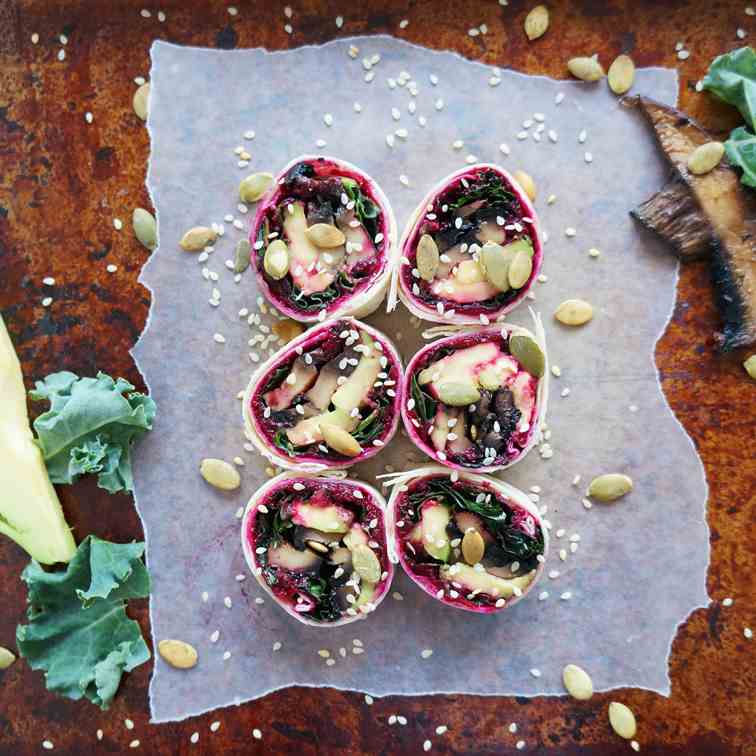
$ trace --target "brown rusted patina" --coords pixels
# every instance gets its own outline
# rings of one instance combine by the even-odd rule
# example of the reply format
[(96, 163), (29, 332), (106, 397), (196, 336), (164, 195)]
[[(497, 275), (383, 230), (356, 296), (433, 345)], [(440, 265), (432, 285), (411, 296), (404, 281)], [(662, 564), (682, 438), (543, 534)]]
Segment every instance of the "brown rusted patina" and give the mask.
[[(739, 120), (734, 112), (693, 89), (713, 56), (738, 45), (737, 27), (756, 33), (756, 21), (744, 13), (745, 0), (672, 2), (601, 0), (551, 2), (551, 27), (543, 38), (528, 44), (521, 25), (534, 4), (513, 0), (504, 8), (492, 0), (349, 2), (294, 0), (293, 35), (284, 32), (283, 2), (237, 2), (238, 16), (229, 15), (223, 2), (170, 0), (158, 6), (132, 2), (11, 0), (0, 5), (0, 308), (16, 343), (27, 383), (63, 367), (86, 375), (102, 368), (141, 384), (128, 352), (146, 321), (150, 295), (136, 280), (148, 254), (129, 233), (131, 208), (150, 204), (143, 184), (149, 147), (147, 131), (131, 109), (135, 75), (148, 75), (150, 42), (155, 38), (208, 47), (290, 47), (356, 33), (391, 33), (430, 47), (454, 49), (469, 57), (528, 72), (563, 77), (568, 57), (598, 52), (606, 67), (617, 53), (630, 52), (637, 65), (679, 66), (681, 107), (714, 131), (726, 130)], [(595, 695), (592, 700), (440, 697), (385, 699), (367, 707), (361, 695), (327, 690), (287, 689), (250, 704), (171, 725), (149, 726), (147, 691), (151, 664), (127, 676), (110, 711), (52, 696), (22, 661), (0, 674), (0, 754), (38, 754), (45, 737), (55, 743), (55, 753), (81, 753), (96, 746), (109, 753), (125, 750), (134, 738), (147, 753), (419, 753), (428, 737), (437, 753), (514, 753), (517, 739), (526, 741), (525, 753), (612, 755), (632, 752), (608, 727), (607, 702), (621, 699), (635, 711), (643, 754), (715, 754), (756, 753), (756, 642), (744, 639), (743, 627), (756, 627), (756, 543), (753, 536), (756, 471), (753, 458), (754, 388), (741, 366), (744, 352), (718, 355), (712, 334), (719, 327), (704, 261), (683, 267), (674, 316), (656, 351), (667, 399), (697, 445), (708, 475), (712, 557), (708, 586), (715, 602), (692, 615), (679, 629), (671, 659), (672, 696), (668, 699), (638, 689)], [(141, 536), (141, 527), (129, 496), (110, 496), (88, 479), (59, 492), (78, 539), (91, 532), (120, 542)], [(4, 599), (0, 622), (0, 644), (13, 648), (15, 627), (24, 617), (25, 591), (18, 577), (28, 559), (14, 543), (0, 539), (0, 565)], [(684, 63), (675, 57), (675, 42), (684, 41), (692, 54)], [(407, 716), (408, 726), (386, 726), (392, 712)], [(143, 601), (134, 611), (147, 632), (147, 604)], [(69, 37), (64, 62), (57, 59), (61, 32)], [(488, 34), (470, 37), (466, 30), (485, 22)], [(43, 292), (44, 276), (56, 277), (56, 285)], [(727, 595), (736, 600), (728, 609), (717, 602)], [(45, 294), (55, 299), (49, 310), (40, 305)], [(339, 12), (346, 20), (340, 32), (333, 21)], [(124, 220), (123, 231), (113, 229), (112, 217)], [(134, 731), (123, 727), (126, 716), (136, 722)], [(262, 741), (252, 739), (254, 727), (262, 729)], [(188, 740), (195, 730), (201, 734), (197, 746)], [(508, 733), (509, 722), (518, 722), (518, 734)], [(222, 723), (216, 734), (208, 728), (215, 719)], [(450, 728), (443, 736), (434, 733), (442, 723)], [(102, 744), (95, 740), (98, 727), (105, 731)], [(153, 12), (149, 19), (139, 15), (144, 6)]]

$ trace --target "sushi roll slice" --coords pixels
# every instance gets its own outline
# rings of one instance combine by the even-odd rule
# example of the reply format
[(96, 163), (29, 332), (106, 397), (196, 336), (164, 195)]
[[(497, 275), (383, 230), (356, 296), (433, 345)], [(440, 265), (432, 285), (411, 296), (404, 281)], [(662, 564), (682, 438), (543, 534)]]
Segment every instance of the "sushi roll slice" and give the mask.
[(415, 445), (433, 459), (455, 469), (490, 472), (508, 467), (524, 457), (538, 440), (539, 429), (546, 412), (548, 380), (544, 338), (540, 320), (536, 320), (538, 333), (537, 337), (526, 329), (508, 324), (472, 330), (463, 330), (430, 343), (414, 355), (405, 372), (401, 408), (405, 428)]
[(264, 590), (287, 612), (303, 623), (315, 626), (337, 626), (363, 618), (377, 607), (386, 595), (393, 579), (394, 567), (389, 558), (385, 518), (386, 502), (376, 489), (360, 481), (331, 477), (284, 472), (265, 484), (248, 503), (242, 521), (242, 546), (248, 565)]
[(260, 202), (250, 237), (252, 262), (260, 290), (276, 308), (291, 318), (301, 322), (314, 322), (338, 315), (368, 316), (382, 303), (389, 284), (392, 248), (396, 245), (396, 224), (391, 206), (377, 183), (357, 167), (336, 158), (305, 155), (297, 158), (284, 168)]
[(532, 204), (522, 187), (505, 170), (493, 164), (476, 164), (456, 171), (438, 183), (428, 194), (412, 215), (399, 244), (389, 309), (396, 305), (396, 286), (400, 298), (410, 311), (419, 318), (433, 321), (460, 324), (488, 324), (501, 319), (521, 302), (537, 277), (542, 263), (542, 248), (538, 219)]
[(543, 570), (548, 547), (548, 535), (538, 512), (525, 493), (502, 481), (475, 474), (450, 472), (442, 467), (428, 465), (396, 479), (388, 507), (391, 550), (411, 579), (425, 592), (445, 604), (469, 611), (486, 614), (499, 611), (517, 602), (531, 591)]
[(401, 358), (392, 342), (381, 332), (351, 317), (339, 317), (319, 324), (292, 340), (255, 371), (243, 398), (243, 417), (247, 435), (260, 452), (276, 465), (289, 469), (312, 472), (343, 468), (365, 460), (380, 452), (393, 436), (399, 423), (402, 374)]

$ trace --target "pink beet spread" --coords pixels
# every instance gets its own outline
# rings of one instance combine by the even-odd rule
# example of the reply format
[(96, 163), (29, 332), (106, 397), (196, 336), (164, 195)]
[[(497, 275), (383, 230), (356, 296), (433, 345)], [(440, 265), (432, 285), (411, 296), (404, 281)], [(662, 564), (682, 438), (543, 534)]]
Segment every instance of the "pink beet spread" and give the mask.
[[(311, 592), (311, 578), (333, 581), (333, 569), (324, 562), (319, 575), (292, 571), (276, 566), (268, 565), (267, 553), (255, 554), (257, 547), (271, 544), (271, 523), (277, 512), (282, 520), (291, 520), (297, 503), (305, 503), (312, 507), (326, 507), (334, 505), (354, 514), (354, 523), (359, 523), (369, 536), (371, 544), (379, 544), (373, 549), (380, 563), (383, 576), (377, 585), (372, 603), (377, 603), (390, 584), (394, 569), (388, 557), (385, 525), (383, 511), (368, 489), (356, 482), (304, 477), (284, 479), (256, 503), (257, 508), (247, 520), (245, 536), (249, 553), (253, 553), (256, 564), (262, 568), (262, 576), (279, 602), (292, 608), (299, 606), (301, 614), (324, 622), (333, 621), (339, 617), (319, 617), (317, 611), (322, 599)], [(292, 527), (284, 531), (283, 539), (290, 543)], [(268, 513), (259, 512), (260, 505), (264, 505)], [(342, 537), (337, 534), (333, 534), (334, 541)], [(349, 575), (344, 575), (341, 583), (349, 579)]]
[[(504, 606), (496, 607), (497, 598), (481, 593), (470, 599), (464, 589), (459, 589), (440, 577), (442, 563), (428, 556), (421, 546), (413, 545), (410, 535), (419, 523), (422, 506), (436, 502), (428, 485), (435, 480), (442, 480), (455, 490), (489, 494), (507, 514), (507, 520), (513, 533), (519, 532), (539, 542), (538, 554), (543, 554), (543, 532), (540, 520), (529, 510), (507, 497), (487, 483), (473, 483), (468, 480), (452, 482), (448, 475), (432, 474), (415, 480), (407, 486), (408, 490), (399, 494), (394, 501), (393, 508), (397, 548), (400, 562), (410, 578), (427, 593), (443, 603), (477, 613), (491, 613), (499, 611), (513, 602), (514, 597), (509, 598)], [(449, 539), (461, 538), (464, 534), (453, 525), (446, 529)], [(542, 565), (536, 559), (529, 559), (522, 571), (533, 569), (542, 570)], [(424, 502), (417, 507), (417, 500)], [(484, 518), (479, 518), (480, 522), (486, 523)], [(409, 497), (416, 499), (413, 504)], [(438, 598), (442, 589), (443, 596)], [(456, 596), (450, 594), (455, 590)]]
[[(405, 426), (412, 439), (428, 454), (435, 459), (460, 469), (486, 468), (502, 466), (521, 456), (536, 430), (539, 410), (537, 396), (539, 379), (531, 375), (520, 365), (517, 373), (508, 379), (509, 388), (517, 381), (521, 383), (521, 390), (531, 398), (533, 403), (529, 416), (524, 418), (518, 413), (518, 428), (511, 432), (504, 447), (499, 450), (495, 458), (486, 457), (483, 451), (475, 448), (460, 454), (446, 454), (446, 459), (440, 458), (431, 441), (431, 429), (433, 421), (425, 421), (419, 416), (417, 403), (409, 410), (407, 404), (412, 398), (412, 378), (444, 356), (477, 344), (492, 342), (496, 344), (504, 354), (509, 355), (508, 337), (502, 336), (502, 329), (491, 328), (473, 333), (441, 339), (427, 346), (415, 355), (407, 367), (402, 394), (402, 413)], [(520, 423), (527, 423), (527, 429), (519, 429)], [(478, 372), (487, 363), (480, 363)], [(425, 386), (427, 393), (432, 394), (432, 390)]]
[[(454, 310), (455, 314), (477, 317), (484, 315), (493, 318), (510, 309), (524, 296), (539, 273), (542, 257), (542, 250), (536, 227), (534, 212), (526, 208), (527, 199), (503, 174), (491, 167), (475, 167), (458, 175), (427, 203), (415, 226), (404, 242), (402, 254), (410, 263), (401, 266), (400, 275), (404, 291), (417, 303), (434, 310), (440, 302), (446, 310)], [(425, 281), (411, 272), (416, 268), (417, 248), (420, 238), (426, 233), (438, 238), (439, 233), (446, 232), (447, 246), (439, 245), (440, 252), (460, 241), (475, 242), (474, 231), (464, 226), (459, 230), (454, 227), (455, 211), (448, 207), (487, 177), (496, 177), (503, 190), (513, 195), (507, 208), (491, 215), (491, 221), (497, 223), (496, 218), (503, 218), (504, 225), (496, 225), (505, 232), (506, 238), (501, 243), (505, 245), (523, 238), (530, 238), (534, 252), (532, 273), (527, 282), (518, 290), (510, 289), (482, 301), (459, 302), (446, 298), (432, 289), (433, 283)]]
[[(388, 221), (385, 210), (370, 180), (364, 175), (328, 158), (319, 157), (298, 162), (277, 178), (277, 182), (272, 193), (265, 197), (257, 212), (249, 239), (252, 246), (251, 261), (257, 275), (258, 283), (269, 298), (283, 311), (296, 319), (297, 315), (314, 319), (323, 308), (329, 314), (341, 307), (345, 300), (367, 289), (386, 268), (389, 239)], [(305, 201), (307, 207), (329, 207), (336, 211), (344, 204), (341, 199), (344, 192), (341, 178), (351, 179), (356, 182), (360, 190), (380, 211), (373, 222), (373, 243), (376, 253), (347, 272), (348, 286), (343, 286), (337, 279), (326, 292), (340, 285), (339, 294), (328, 300), (324, 307), (313, 304), (307, 308), (289, 274), (277, 282), (263, 270), (263, 256), (268, 242), (275, 238), (286, 239), (281, 215), (289, 203), (298, 200)], [(290, 180), (301, 166), (311, 166), (315, 176)], [(268, 226), (268, 234), (278, 234), (272, 237), (264, 235), (266, 222)], [(254, 245), (261, 241), (265, 244), (257, 251)]]

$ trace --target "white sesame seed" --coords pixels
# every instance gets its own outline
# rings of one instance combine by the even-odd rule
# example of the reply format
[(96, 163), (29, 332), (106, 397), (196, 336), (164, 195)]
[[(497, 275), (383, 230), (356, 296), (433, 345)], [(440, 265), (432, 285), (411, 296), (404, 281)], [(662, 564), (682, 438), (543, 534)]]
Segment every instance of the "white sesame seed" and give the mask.
[(48, 307), (52, 304), (53, 300), (51, 297), (46, 297), (42, 299), (41, 303), (43, 307)]
[(158, 21), (161, 23), (164, 23), (166, 19), (166, 15), (163, 11), (159, 11), (157, 14)]
[(723, 598), (722, 605), (726, 607), (732, 606), (733, 602), (733, 598), (728, 597), (724, 599)]
[(747, 32), (742, 28), (738, 28), (736, 31), (736, 35), (738, 39), (743, 39), (747, 36)]
[(541, 671), (537, 668), (531, 668), (530, 670), (530, 674), (535, 678), (539, 678), (541, 675)]
[(32, 33), (31, 37), (31, 41), (34, 45), (38, 44), (39, 40), (39, 34), (35, 32), (36, 33)]
[(253, 737), (258, 740), (262, 738), (262, 734), (260, 730), (256, 728), (252, 730), (252, 733)]
[(128, 718), (124, 720), (124, 724), (127, 730), (132, 730), (134, 729), (134, 722), (130, 719)]
[(86, 123), (91, 124), (93, 121), (93, 114), (90, 112), (86, 112), (84, 116), (85, 118)]
[(424, 659), (428, 659), (433, 654), (433, 650), (429, 648), (428, 648), (421, 650), (421, 657)]
[(62, 62), (63, 61), (65, 60), (66, 54), (66, 53), (64, 49), (60, 49), (57, 55), (58, 60)]
[(567, 600), (571, 599), (572, 595), (573, 594), (569, 591), (565, 591), (560, 595), (560, 599), (563, 600)]
[(586, 151), (584, 155), (584, 159), (586, 163), (592, 163), (593, 159), (592, 153), (588, 151)]
[(423, 744), (423, 749), (426, 753), (427, 752), (431, 750), (432, 744), (430, 740), (426, 739)]
[(42, 747), (47, 750), (51, 750), (55, 747), (54, 746), (53, 742), (49, 740), (44, 740), (42, 743)]
[(688, 50), (683, 49), (679, 51), (678, 50), (677, 55), (678, 59), (682, 60), (686, 60), (689, 56), (690, 54)]
[(228, 14), (232, 16), (236, 16), (238, 13), (238, 9), (234, 6), (229, 6), (227, 9)]
[(511, 734), (515, 734), (518, 730), (518, 726), (515, 722), (511, 722), (508, 728), (508, 729)]
[(190, 741), (192, 744), (196, 744), (199, 740), (199, 734), (198, 732), (194, 732), (190, 737)]
[(572, 227), (567, 227), (564, 232), (566, 237), (572, 238), (576, 236), (576, 229)]
[(129, 744), (130, 749), (135, 749), (140, 746), (140, 742), (138, 739), (134, 739), (136, 740), (132, 740)]
[(549, 592), (547, 591), (541, 591), (538, 596), (538, 601), (542, 601), (546, 600), (549, 596)]
[(753, 632), (751, 628), (747, 627), (746, 626), (743, 630), (743, 634), (745, 638), (750, 640), (753, 636)]
[(229, 651), (225, 651), (222, 657), (225, 662), (231, 658), (231, 652)]
[(444, 98), (438, 98), (435, 102), (434, 108), (438, 111), (439, 111), (443, 110), (445, 103), (443, 99)]
[(140, 15), (144, 18), (149, 18), (151, 17), (151, 13), (148, 9), (143, 9), (140, 11)]
[(518, 740), (516, 744), (517, 751), (518, 750), (523, 750), (525, 746), (525, 741), (523, 740)]
[(338, 15), (335, 19), (335, 24), (338, 29), (342, 28), (344, 21), (343, 17)]

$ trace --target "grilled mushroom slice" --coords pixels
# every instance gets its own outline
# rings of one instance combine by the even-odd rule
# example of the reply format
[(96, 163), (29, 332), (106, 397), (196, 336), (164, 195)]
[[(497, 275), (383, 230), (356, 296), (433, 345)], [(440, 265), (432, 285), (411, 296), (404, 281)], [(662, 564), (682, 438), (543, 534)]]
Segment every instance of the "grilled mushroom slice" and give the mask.
[(249, 383), (243, 402), (243, 414), (247, 435), (259, 450), (275, 464), (288, 469), (316, 471), (328, 468), (344, 468), (379, 453), (394, 435), (399, 422), (402, 369), (400, 357), (392, 342), (382, 333), (353, 318), (341, 317), (319, 324), (290, 342), (256, 370)]
[(508, 325), (459, 333), (435, 341), (421, 349), (411, 360), (406, 370), (402, 395), (402, 416), (408, 435), (421, 451), (445, 465), (456, 469), (489, 472), (510, 466), (522, 458), (537, 441), (538, 430), (545, 415), (548, 379), (543, 333), (539, 321), (537, 337), (523, 328)]
[(531, 591), (542, 571), (548, 547), (548, 536), (537, 511), (525, 493), (501, 481), (464, 472), (453, 477), (444, 468), (429, 465), (407, 473), (396, 480), (389, 502), (389, 526), (392, 545), (404, 570), (422, 590), (445, 604), (477, 613), (494, 613), (512, 604)]
[(247, 505), (242, 524), (242, 546), (249, 566), (260, 584), (284, 610), (305, 624), (337, 626), (362, 618), (375, 609), (389, 590), (394, 570), (388, 554), (384, 498), (373, 487), (355, 480), (286, 473), (271, 480), (259, 490)]
[(335, 158), (304, 155), (295, 159), (284, 168), (260, 203), (250, 237), (252, 261), (260, 289), (277, 308), (291, 318), (303, 322), (315, 322), (330, 316), (342, 315), (367, 316), (379, 306), (385, 295), (390, 279), (390, 259), (396, 239), (396, 224), (391, 206), (377, 183), (357, 167)]
[[(727, 350), (756, 342), (756, 195), (743, 187), (735, 170), (724, 162), (705, 175), (693, 175), (688, 170), (686, 161), (695, 148), (711, 140), (711, 136), (688, 116), (680, 111), (641, 96), (625, 100), (640, 109), (650, 124), (664, 154), (674, 171), (676, 179), (687, 189), (695, 212), (688, 222), (682, 221), (678, 186), (673, 194), (665, 187), (666, 196), (656, 195), (632, 213), (669, 239), (677, 249), (696, 250), (695, 255), (700, 254), (705, 233), (701, 228), (704, 222), (709, 228), (711, 261), (716, 300), (724, 321), (723, 333), (718, 338), (722, 349)], [(668, 210), (675, 219), (667, 224), (654, 219)], [(688, 233), (681, 231), (684, 225)]]
[(396, 305), (396, 292), (412, 313), (423, 319), (448, 323), (487, 323), (501, 318), (521, 301), (537, 277), (542, 262), (542, 251), (538, 219), (532, 204), (522, 187), (501, 167), (491, 164), (476, 164), (454, 172), (436, 185), (415, 210), (400, 241), (395, 280), (389, 299), (389, 310)]

